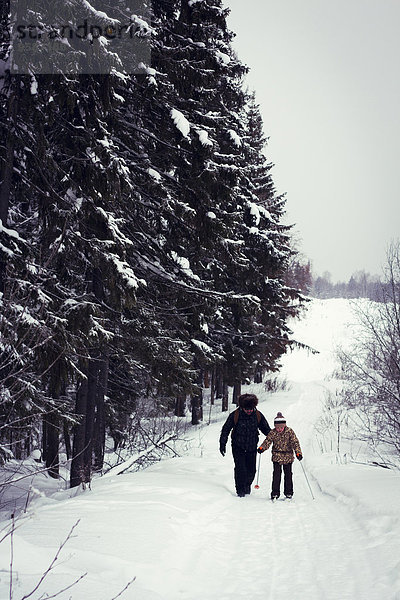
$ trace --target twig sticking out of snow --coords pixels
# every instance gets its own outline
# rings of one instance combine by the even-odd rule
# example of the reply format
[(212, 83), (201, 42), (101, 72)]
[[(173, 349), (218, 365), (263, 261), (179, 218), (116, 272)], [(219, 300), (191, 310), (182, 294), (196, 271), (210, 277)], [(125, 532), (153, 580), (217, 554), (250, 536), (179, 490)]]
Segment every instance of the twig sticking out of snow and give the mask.
[(118, 595), (114, 597), (110, 600), (117, 600), (130, 586), (136, 579), (136, 577), (133, 578), (133, 579), (129, 581), (123, 589), (117, 594)]
[[(73, 533), (75, 529), (78, 525), (80, 520), (78, 520), (72, 527), (64, 541), (60, 544), (59, 548), (49, 566), (44, 572), (40, 578), (38, 582), (32, 591), (22, 597), (21, 600), (25, 600), (33, 595), (38, 589), (50, 572), (54, 567), (57, 560), (62, 550), (71, 538)], [(54, 598), (58, 596), (65, 591), (66, 591), (74, 586), (88, 574), (84, 573), (72, 583), (62, 590), (60, 590), (54, 594), (46, 596), (47, 600)], [(9, 597), (12, 598), (12, 596)]]

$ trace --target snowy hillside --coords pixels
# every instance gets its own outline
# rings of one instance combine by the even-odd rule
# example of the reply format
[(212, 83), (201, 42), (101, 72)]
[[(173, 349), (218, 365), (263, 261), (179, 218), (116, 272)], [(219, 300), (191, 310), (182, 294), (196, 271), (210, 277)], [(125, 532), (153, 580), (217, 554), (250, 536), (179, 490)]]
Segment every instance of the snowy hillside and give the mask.
[[(96, 479), (90, 490), (79, 493), (67, 490), (44, 496), (31, 504), (27, 514), (18, 520), (13, 540), (13, 561), (14, 600), (19, 600), (34, 588), (74, 524), (79, 523), (62, 551), (55, 567), (32, 596), (34, 600), (50, 597), (87, 573), (75, 586), (57, 596), (60, 600), (112, 600), (134, 578), (133, 582), (120, 597), (129, 600), (320, 600), (400, 600), (400, 472), (368, 465), (364, 449), (352, 439), (344, 439), (338, 453), (330, 432), (320, 426), (326, 394), (335, 390), (336, 383), (331, 374), (335, 367), (334, 346), (351, 342), (353, 319), (349, 302), (344, 300), (315, 300), (302, 320), (293, 324), (296, 339), (320, 351), (314, 356), (298, 349), (284, 358), (281, 377), (288, 380), (287, 390), (269, 394), (261, 384), (246, 387), (260, 397), (260, 409), (271, 424), (277, 411), (281, 410), (299, 438), (304, 454), (303, 462), (315, 499), (311, 495), (299, 461), (294, 464), (294, 500), (269, 502), (272, 465), (269, 452), (262, 454), (258, 489), (245, 499), (235, 496), (233, 481), (233, 463), (230, 450), (224, 458), (218, 453), (218, 439), (221, 426), (226, 417), (215, 406), (210, 424), (191, 429), (189, 449), (184, 456), (158, 463), (145, 471)], [(9, 536), (0, 545), (1, 576), (0, 599), (10, 599), (10, 540)], [(53, 541), (56, 530), (59, 542)]]

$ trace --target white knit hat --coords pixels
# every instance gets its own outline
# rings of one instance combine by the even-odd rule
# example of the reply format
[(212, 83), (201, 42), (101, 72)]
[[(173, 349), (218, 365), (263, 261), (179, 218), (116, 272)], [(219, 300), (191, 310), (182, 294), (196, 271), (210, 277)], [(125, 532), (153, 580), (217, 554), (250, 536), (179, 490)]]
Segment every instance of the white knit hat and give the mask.
[(286, 419), (283, 416), (281, 412), (278, 412), (276, 418), (275, 416), (274, 422), (275, 424), (280, 423), (286, 423)]

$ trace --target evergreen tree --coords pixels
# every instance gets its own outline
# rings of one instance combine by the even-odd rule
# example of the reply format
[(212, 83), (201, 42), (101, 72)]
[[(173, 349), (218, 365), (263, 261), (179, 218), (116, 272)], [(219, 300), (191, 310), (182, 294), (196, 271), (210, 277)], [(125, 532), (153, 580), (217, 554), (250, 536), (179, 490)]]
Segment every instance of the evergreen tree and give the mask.
[[(90, 480), (92, 469), (102, 470), (107, 429), (118, 446), (134, 412), (146, 403), (161, 414), (173, 410), (183, 413), (186, 396), (190, 395), (194, 425), (202, 418), (202, 387), (205, 373), (213, 372), (227, 410), (227, 384), (235, 385), (236, 396), (243, 381), (261, 371), (277, 369), (279, 358), (291, 342), (286, 318), (295, 313), (301, 295), (284, 280), (291, 254), (289, 229), (281, 224), (285, 198), (277, 196), (263, 152), (265, 141), (258, 106), (243, 90), (244, 67), (233, 52), (222, 1), (154, 0), (151, 27), (138, 25), (140, 35), (151, 35), (152, 65), (142, 62), (139, 74), (128, 74), (121, 65), (113, 64), (108, 75), (77, 75), (77, 55), (60, 57), (76, 63), (69, 74), (12, 75), (5, 67), (0, 103), (6, 144), (1, 149), (1, 236), (2, 334), (2, 384), (6, 399), (1, 424), (10, 433), (12, 422), (22, 419), (28, 438), (40, 421), (45, 462), (53, 476), (57, 476), (60, 433), (72, 457), (71, 486)], [(109, 54), (98, 39), (90, 56), (94, 65)], [(60, 17), (74, 24), (82, 6), (75, 16), (71, 0)], [(127, 4), (119, 2), (120, 14), (126, 14)], [(72, 448), (69, 438), (71, 427), (74, 433)]]

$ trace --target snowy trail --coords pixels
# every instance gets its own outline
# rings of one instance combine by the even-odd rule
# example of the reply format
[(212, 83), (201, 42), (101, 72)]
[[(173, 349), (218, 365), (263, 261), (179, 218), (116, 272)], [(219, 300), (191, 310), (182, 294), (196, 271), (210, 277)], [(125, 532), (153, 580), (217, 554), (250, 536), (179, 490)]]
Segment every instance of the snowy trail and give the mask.
[[(134, 600), (194, 600), (269, 599), (306, 598), (310, 600), (372, 600), (383, 597), (384, 587), (375, 585), (377, 579), (369, 539), (346, 507), (336, 503), (334, 498), (321, 494), (313, 481), (316, 500), (312, 500), (299, 464), (294, 465), (295, 498), (291, 501), (269, 502), (271, 468), (270, 457), (263, 454), (259, 490), (242, 499), (233, 495), (232, 462), (229, 452), (224, 459), (217, 454), (217, 441), (221, 424), (214, 424), (208, 428), (202, 440), (202, 457), (188, 457), (161, 463), (146, 471), (96, 482), (93, 490), (66, 502), (55, 502), (37, 510), (35, 517), (24, 524), (23, 541), (45, 547), (52, 531), (59, 530), (61, 537), (77, 519), (81, 518), (76, 537), (69, 541), (67, 553), (70, 557), (59, 568), (61, 572), (51, 583), (56, 587), (88, 570), (89, 574), (81, 583), (73, 599), (106, 600), (135, 575), (137, 579), (124, 597)], [(103, 592), (99, 597), (99, 582)]]
[[(183, 531), (175, 541), (178, 548), (184, 549), (185, 558), (176, 575), (175, 585), (171, 585), (171, 594), (162, 596), (165, 600), (176, 597), (186, 600), (208, 599), (223, 600), (234, 597), (239, 599), (256, 598), (284, 599), (289, 596), (301, 598), (300, 591), (307, 599), (358, 600), (381, 597), (382, 589), (377, 590), (372, 554), (366, 550), (370, 542), (345, 507), (338, 506), (335, 501), (316, 492), (316, 501), (312, 500), (299, 468), (295, 469), (296, 498), (291, 502), (279, 500), (273, 504), (268, 500), (271, 468), (269, 463), (262, 466), (264, 474), (260, 490), (243, 500), (231, 495), (217, 503), (203, 502), (199, 521), (196, 514), (181, 521)], [(213, 458), (203, 457), (203, 464), (209, 461), (211, 469), (215, 462)], [(209, 431), (210, 437), (215, 438), (215, 431)], [(185, 574), (190, 574), (184, 587)]]
[[(31, 514), (21, 520), (14, 541), (15, 600), (31, 590), (74, 523), (79, 522), (73, 537), (68, 541), (58, 565), (46, 580), (41, 592), (55, 593), (87, 571), (87, 576), (74, 588), (58, 596), (59, 600), (111, 600), (135, 576), (135, 581), (120, 598), (124, 600), (338, 600), (400, 600), (400, 556), (398, 507), (400, 498), (399, 475), (393, 472), (354, 465), (333, 465), (319, 460), (314, 427), (329, 382), (323, 380), (331, 362), (327, 351), (333, 346), (328, 332), (340, 335), (336, 305), (331, 315), (324, 304), (317, 304), (307, 323), (298, 326), (316, 339), (299, 338), (315, 345), (319, 336), (327, 349), (316, 357), (289, 356), (284, 366), (292, 383), (290, 390), (270, 395), (260, 386), (249, 387), (261, 397), (260, 409), (271, 423), (277, 411), (281, 410), (299, 437), (315, 500), (311, 496), (299, 462), (294, 463), (294, 500), (271, 503), (269, 499), (272, 469), (269, 451), (261, 456), (260, 488), (245, 498), (238, 498), (234, 493), (232, 456), (229, 449), (224, 459), (218, 452), (218, 437), (223, 420), (197, 430), (189, 456), (161, 462), (142, 472), (106, 477), (94, 480), (92, 488), (68, 500), (66, 492), (37, 501)], [(0, 543), (0, 599), (9, 598), (8, 583), (9, 548)], [(356, 494), (357, 489), (377, 492), (374, 482), (381, 492), (390, 491), (388, 502), (384, 503), (382, 494), (376, 496), (376, 511), (367, 512)]]

